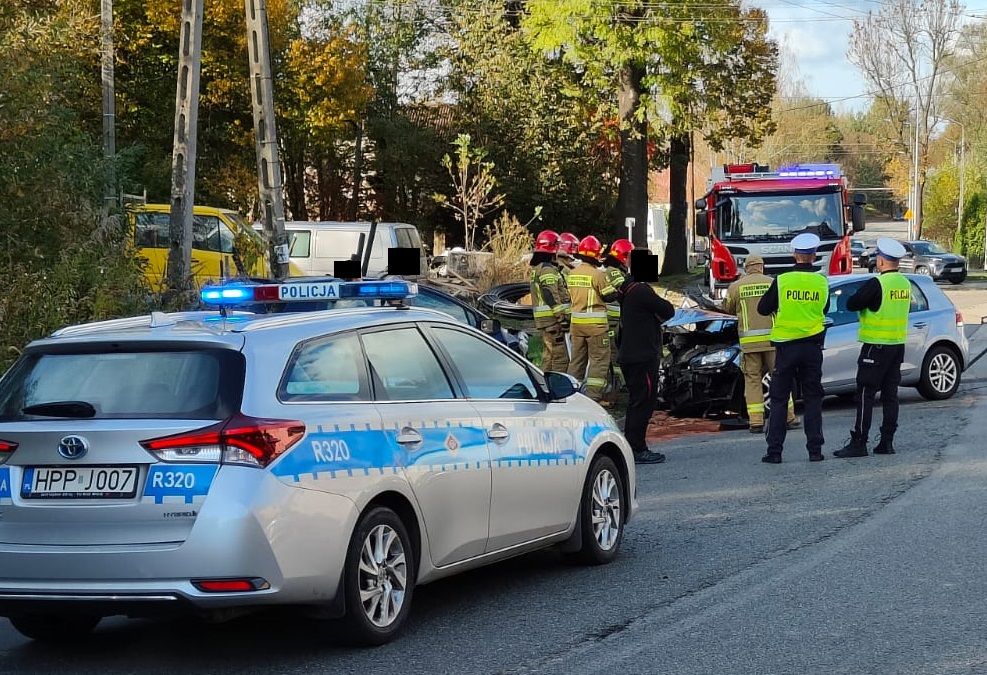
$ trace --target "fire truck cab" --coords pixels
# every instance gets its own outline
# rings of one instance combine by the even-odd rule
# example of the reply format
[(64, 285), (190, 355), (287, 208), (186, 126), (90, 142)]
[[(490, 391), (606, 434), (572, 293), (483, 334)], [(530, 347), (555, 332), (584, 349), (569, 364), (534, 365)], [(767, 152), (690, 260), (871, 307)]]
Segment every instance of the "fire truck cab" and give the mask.
[(865, 228), (864, 207), (867, 197), (861, 193), (850, 196), (846, 180), (837, 164), (802, 164), (771, 171), (767, 166), (750, 163), (726, 165), (714, 169), (707, 183), (707, 194), (696, 202), (695, 229), (697, 237), (706, 237), (708, 260), (705, 285), (710, 296), (720, 300), (731, 282), (737, 279), (748, 255), (757, 254), (765, 260), (765, 273), (774, 276), (790, 269), (795, 263), (790, 241), (797, 235), (808, 232), (818, 235), (821, 241), (815, 263), (816, 270), (825, 275), (849, 274), (854, 270), (849, 237)]

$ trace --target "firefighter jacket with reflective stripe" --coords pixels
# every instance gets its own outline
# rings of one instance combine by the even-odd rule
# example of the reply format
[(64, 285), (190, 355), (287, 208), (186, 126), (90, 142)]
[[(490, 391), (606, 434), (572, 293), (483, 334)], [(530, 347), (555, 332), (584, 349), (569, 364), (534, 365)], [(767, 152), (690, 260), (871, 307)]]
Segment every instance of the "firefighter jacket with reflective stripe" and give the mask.
[(811, 337), (822, 334), (824, 330), (823, 322), (828, 301), (828, 282), (826, 277), (814, 272), (790, 271), (777, 277), (778, 309), (771, 335), (771, 342), (788, 342)]
[(773, 316), (765, 316), (758, 313), (757, 306), (760, 299), (771, 286), (772, 278), (760, 273), (746, 275), (735, 281), (728, 287), (723, 306), (725, 312), (738, 316), (738, 331), (741, 351), (749, 353), (773, 350), (770, 342), (770, 335), (774, 321)]
[(602, 270), (586, 262), (582, 262), (568, 274), (568, 284), (571, 301), (571, 323), (574, 327), (578, 325), (589, 326), (600, 326), (605, 330), (608, 324), (606, 302), (617, 297), (617, 291), (607, 281), (606, 276)]
[(545, 262), (532, 269), (530, 284), (530, 288), (535, 324), (537, 329), (545, 328), (566, 320), (569, 309), (569, 297), (565, 282), (559, 270), (555, 265)]
[(907, 324), (910, 305), (911, 283), (899, 272), (887, 272), (877, 277), (881, 287), (881, 300), (879, 309), (875, 312), (867, 309), (861, 311), (858, 334), (858, 340), (863, 343), (872, 344), (905, 344), (907, 335)]
[[(622, 288), (626, 279), (626, 273), (618, 267), (612, 266), (605, 266), (603, 269), (608, 283), (613, 289), (618, 290)], [(619, 298), (616, 294), (613, 300), (607, 302), (606, 305), (609, 322), (613, 330), (619, 324), (620, 314), (620, 303)]]

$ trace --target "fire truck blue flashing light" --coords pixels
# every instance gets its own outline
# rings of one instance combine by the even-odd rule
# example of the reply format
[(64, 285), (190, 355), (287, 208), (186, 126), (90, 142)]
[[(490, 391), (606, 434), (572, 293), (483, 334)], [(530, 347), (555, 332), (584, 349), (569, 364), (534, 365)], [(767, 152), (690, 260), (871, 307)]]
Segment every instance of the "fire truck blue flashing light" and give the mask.
[(780, 168), (778, 174), (781, 177), (831, 178), (835, 178), (841, 176), (838, 164), (801, 164)]
[(202, 303), (210, 305), (233, 305), (245, 303), (280, 302), (350, 299), (354, 298), (389, 301), (408, 299), (417, 295), (417, 283), (397, 280), (346, 282), (335, 280), (299, 282), (276, 284), (234, 284), (204, 287), (200, 293)]

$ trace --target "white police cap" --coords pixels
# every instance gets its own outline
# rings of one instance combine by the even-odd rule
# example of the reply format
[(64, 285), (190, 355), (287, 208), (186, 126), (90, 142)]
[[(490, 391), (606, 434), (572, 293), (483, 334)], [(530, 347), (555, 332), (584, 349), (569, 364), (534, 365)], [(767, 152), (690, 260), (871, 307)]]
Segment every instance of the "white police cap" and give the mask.
[(877, 253), (883, 257), (890, 260), (898, 260), (903, 257), (906, 253), (904, 246), (898, 241), (894, 239), (886, 237), (878, 238), (876, 243), (877, 249)]
[(821, 241), (817, 235), (810, 233), (803, 233), (793, 238), (791, 243), (793, 248), (796, 253), (814, 253)]

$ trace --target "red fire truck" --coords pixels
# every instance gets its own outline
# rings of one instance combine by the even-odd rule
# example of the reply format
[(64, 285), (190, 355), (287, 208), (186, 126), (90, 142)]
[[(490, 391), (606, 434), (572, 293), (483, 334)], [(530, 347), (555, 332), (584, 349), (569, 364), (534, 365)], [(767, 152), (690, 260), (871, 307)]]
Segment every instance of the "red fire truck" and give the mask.
[(737, 278), (747, 256), (757, 254), (765, 260), (765, 273), (774, 276), (791, 268), (795, 264), (790, 242), (795, 235), (808, 232), (818, 235), (821, 241), (815, 263), (816, 270), (825, 275), (850, 274), (854, 268), (849, 239), (852, 233), (861, 231), (865, 228), (864, 209), (867, 197), (861, 193), (850, 196), (846, 179), (837, 164), (803, 164), (772, 171), (766, 166), (750, 163), (726, 165), (714, 169), (708, 182), (706, 195), (696, 202), (695, 230), (697, 237), (706, 237), (708, 258), (706, 290), (714, 298), (721, 298), (727, 286)]

